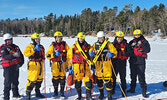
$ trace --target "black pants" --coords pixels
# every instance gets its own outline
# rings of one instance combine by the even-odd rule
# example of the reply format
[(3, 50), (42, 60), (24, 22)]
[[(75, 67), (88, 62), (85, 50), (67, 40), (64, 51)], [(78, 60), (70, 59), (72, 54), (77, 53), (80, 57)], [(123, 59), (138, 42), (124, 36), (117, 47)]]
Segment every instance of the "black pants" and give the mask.
[[(117, 59), (118, 60), (114, 60), (113, 63), (114, 69), (117, 76), (119, 72), (121, 83), (122, 89), (125, 90), (126, 88), (126, 64), (127, 60), (123, 60)], [(113, 72), (113, 90), (115, 90), (116, 82), (116, 78)]]
[(131, 87), (134, 88), (136, 87), (137, 75), (139, 80), (139, 81), (141, 88), (145, 87), (146, 86), (145, 75), (145, 67), (146, 69), (145, 64), (136, 64), (130, 63), (130, 69), (131, 75), (130, 73), (131, 79)]
[(5, 100), (9, 100), (10, 95), (10, 91), (12, 87), (13, 95), (17, 95), (18, 93), (18, 88), (19, 80), (18, 82), (19, 74), (19, 69), (16, 70), (16, 66), (12, 66), (10, 67), (4, 68), (4, 74), (3, 72), (4, 80), (4, 98)]

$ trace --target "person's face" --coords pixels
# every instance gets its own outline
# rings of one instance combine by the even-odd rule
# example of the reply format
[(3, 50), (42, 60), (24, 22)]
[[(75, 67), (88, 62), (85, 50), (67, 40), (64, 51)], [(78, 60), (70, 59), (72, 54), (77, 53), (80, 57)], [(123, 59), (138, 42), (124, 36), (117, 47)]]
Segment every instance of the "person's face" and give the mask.
[(82, 43), (84, 42), (84, 39), (80, 39), (79, 37), (79, 42)]
[(135, 38), (139, 38), (141, 35), (139, 33), (138, 35), (134, 35)]
[(104, 42), (104, 37), (98, 37), (98, 39), (100, 43)]
[(12, 39), (7, 39), (4, 41), (8, 44), (12, 44), (13, 43), (13, 39), (11, 38)]
[(40, 43), (40, 38), (35, 38), (35, 41), (37, 44)]
[(58, 36), (56, 38), (56, 42), (59, 43), (62, 41), (62, 37)]
[(118, 43), (121, 43), (123, 41), (123, 37), (117, 37), (116, 39)]

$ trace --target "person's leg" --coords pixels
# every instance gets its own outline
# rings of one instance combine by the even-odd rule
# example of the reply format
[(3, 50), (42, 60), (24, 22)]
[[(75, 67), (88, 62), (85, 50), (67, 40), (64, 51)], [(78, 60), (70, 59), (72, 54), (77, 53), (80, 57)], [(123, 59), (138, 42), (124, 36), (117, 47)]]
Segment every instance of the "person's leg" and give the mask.
[(52, 78), (52, 82), (54, 87), (54, 93), (53, 97), (56, 98), (58, 97), (58, 89), (59, 79), (56, 79)]
[[(119, 68), (119, 73), (121, 81), (121, 86), (123, 90), (122, 92), (124, 92), (125, 94), (126, 86), (126, 60), (122, 60), (124, 61), (121, 61), (119, 65), (120, 65)], [(123, 96), (125, 95), (122, 93), (122, 97)]]
[(13, 76), (12, 81), (12, 85), (13, 97), (18, 97), (16, 98), (20, 97), (20, 95), (18, 91), (19, 91), (18, 87), (19, 83), (18, 79), (19, 81), (19, 69), (15, 70), (17, 69), (14, 69), (13, 72), (12, 78)]
[(43, 98), (45, 98), (45, 96), (41, 94), (40, 89), (42, 82), (43, 81), (38, 81), (35, 83), (35, 87), (36, 97)]
[(75, 80), (75, 87), (77, 91), (78, 95), (78, 96), (77, 100), (81, 100), (82, 96), (81, 95), (81, 89), (82, 81), (79, 81)]
[(104, 83), (102, 79), (97, 78), (96, 83), (97, 81), (97, 85), (99, 89), (100, 94), (99, 99), (103, 99), (104, 97), (104, 89), (103, 91), (104, 87)]
[(61, 97), (65, 97), (64, 93), (65, 83), (65, 77), (64, 79), (60, 79), (60, 93)]
[(143, 97), (147, 97), (146, 90), (147, 92), (147, 87), (145, 79), (145, 64), (139, 64), (138, 67), (138, 76), (140, 85), (142, 89), (142, 93)]
[(130, 89), (126, 92), (135, 93), (136, 84), (137, 78), (137, 69), (135, 64), (131, 63), (130, 64), (130, 71), (131, 75), (130, 73), (131, 79)]
[(112, 74), (113, 78), (113, 87), (112, 94), (116, 93), (115, 92), (116, 82), (116, 77), (114, 73), (114, 70), (117, 76), (118, 74), (118, 66), (115, 59), (114, 61), (113, 59), (113, 67), (115, 69), (112, 69), (113, 76)]
[(112, 100), (112, 94), (113, 84), (111, 80), (110, 78), (110, 80), (106, 79), (104, 79), (105, 83), (105, 85), (106, 89), (108, 93), (107, 97), (108, 95), (108, 100)]
[(3, 77), (4, 75), (4, 100), (9, 100), (10, 98), (11, 82), (11, 78), (10, 73), (11, 73), (11, 69), (8, 67), (9, 68), (4, 68)]

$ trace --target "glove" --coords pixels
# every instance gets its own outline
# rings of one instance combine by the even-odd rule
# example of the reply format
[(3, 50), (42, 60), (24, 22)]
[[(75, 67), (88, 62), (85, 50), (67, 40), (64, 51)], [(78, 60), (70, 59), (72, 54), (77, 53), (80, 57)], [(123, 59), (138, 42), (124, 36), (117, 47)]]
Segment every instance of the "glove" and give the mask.
[(35, 51), (40, 51), (40, 47), (39, 43), (32, 49)]
[(73, 74), (74, 73), (72, 69), (72, 66), (69, 66), (68, 72), (70, 73), (68, 74)]
[(90, 57), (93, 57), (94, 55), (94, 53), (92, 49), (91, 52), (89, 52)]
[(112, 53), (108, 51), (108, 57), (110, 58), (114, 57), (114, 53)]
[(68, 68), (67, 66), (65, 69), (65, 70), (67, 73), (69, 69)]
[(91, 65), (91, 69), (93, 72), (94, 74), (95, 70), (95, 65)]
[(53, 56), (55, 57), (60, 56), (60, 54), (59, 50), (59, 49), (55, 51), (57, 52), (53, 52)]
[(59, 48), (56, 52), (56, 56), (60, 56)]
[(14, 52), (16, 53), (13, 53), (14, 58), (15, 57), (19, 57), (20, 56), (18, 52)]
[(140, 41), (138, 41), (138, 44), (141, 45), (143, 43)]
[(133, 47), (137, 44), (134, 42), (130, 45)]

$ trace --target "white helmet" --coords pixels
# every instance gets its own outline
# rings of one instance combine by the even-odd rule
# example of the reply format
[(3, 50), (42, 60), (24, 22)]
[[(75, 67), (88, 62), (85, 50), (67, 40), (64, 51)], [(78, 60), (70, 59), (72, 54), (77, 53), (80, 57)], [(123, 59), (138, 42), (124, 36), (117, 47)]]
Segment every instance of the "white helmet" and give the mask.
[(12, 39), (13, 38), (11, 34), (7, 33), (3, 35), (3, 40), (5, 41), (7, 39)]
[(105, 37), (105, 33), (103, 31), (99, 31), (97, 34), (98, 39), (100, 37)]

